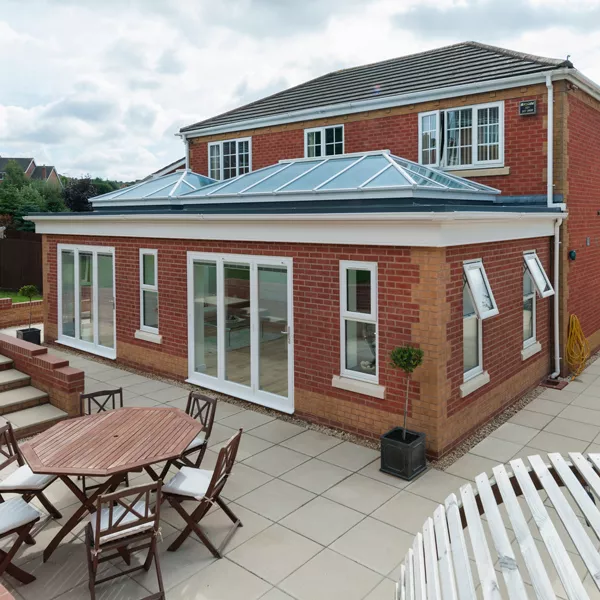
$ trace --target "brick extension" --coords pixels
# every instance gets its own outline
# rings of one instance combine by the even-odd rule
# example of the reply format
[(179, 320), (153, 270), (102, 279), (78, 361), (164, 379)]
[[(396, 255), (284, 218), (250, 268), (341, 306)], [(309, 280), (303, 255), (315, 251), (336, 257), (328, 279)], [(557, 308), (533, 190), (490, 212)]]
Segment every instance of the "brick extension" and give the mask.
[(48, 349), (4, 334), (0, 334), (0, 354), (13, 360), (15, 369), (27, 374), (31, 377), (31, 385), (48, 393), (51, 404), (73, 416), (78, 416), (80, 412), (80, 404), (79, 395), (84, 391), (84, 374), (82, 370), (70, 367), (68, 361), (52, 354), (48, 353)]

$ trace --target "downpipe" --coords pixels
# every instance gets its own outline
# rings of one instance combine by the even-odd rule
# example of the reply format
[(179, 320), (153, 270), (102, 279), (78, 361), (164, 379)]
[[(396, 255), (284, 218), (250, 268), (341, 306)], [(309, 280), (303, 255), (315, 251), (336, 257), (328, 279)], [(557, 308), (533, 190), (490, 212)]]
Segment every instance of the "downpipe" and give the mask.
[(563, 219), (562, 218), (555, 220), (554, 227), (554, 295), (553, 299), (554, 309), (554, 325), (553, 329), (554, 339), (554, 371), (550, 376), (551, 379), (557, 379), (560, 374), (560, 360), (561, 362), (560, 349), (559, 322), (560, 301), (559, 294), (560, 279), (559, 275), (560, 259), (560, 229)]

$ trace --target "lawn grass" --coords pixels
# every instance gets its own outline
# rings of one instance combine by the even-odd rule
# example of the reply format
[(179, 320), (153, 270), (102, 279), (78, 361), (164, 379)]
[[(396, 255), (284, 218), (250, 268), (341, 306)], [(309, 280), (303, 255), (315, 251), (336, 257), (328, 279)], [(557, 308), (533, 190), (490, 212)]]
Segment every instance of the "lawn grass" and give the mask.
[[(22, 296), (16, 291), (6, 291), (0, 290), (0, 298), (12, 298), (13, 303), (29, 302), (29, 298)], [(32, 300), (42, 300), (42, 295), (33, 296)]]

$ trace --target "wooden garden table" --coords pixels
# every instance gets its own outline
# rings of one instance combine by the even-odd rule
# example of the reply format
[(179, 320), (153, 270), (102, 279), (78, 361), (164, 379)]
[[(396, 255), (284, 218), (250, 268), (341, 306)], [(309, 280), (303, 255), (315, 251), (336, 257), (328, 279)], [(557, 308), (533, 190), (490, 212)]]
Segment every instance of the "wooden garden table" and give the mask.
[[(22, 453), (33, 473), (57, 475), (81, 502), (82, 506), (70, 517), (44, 551), (43, 558), (45, 562), (56, 549), (64, 537), (88, 514), (94, 511), (97, 498), (121, 482), (127, 472), (144, 470), (156, 481), (159, 477), (151, 466), (158, 462), (177, 459), (202, 429), (202, 424), (176, 408), (124, 408), (63, 421), (37, 436), (30, 442), (22, 445)], [(98, 477), (107, 478), (88, 498), (70, 478), (77, 476)]]

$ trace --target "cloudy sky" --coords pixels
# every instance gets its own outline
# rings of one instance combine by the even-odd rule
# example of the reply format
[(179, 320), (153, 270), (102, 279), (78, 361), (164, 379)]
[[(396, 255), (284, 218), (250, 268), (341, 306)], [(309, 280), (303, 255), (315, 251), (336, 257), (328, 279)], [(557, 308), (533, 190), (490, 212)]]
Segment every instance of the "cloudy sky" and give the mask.
[(474, 40), (561, 59), (569, 55), (577, 68), (600, 83), (600, 0), (582, 0), (560, 1), (494, 0), (14, 0), (0, 0), (0, 54), (3, 58), (0, 79), (0, 156), (33, 156), (39, 164), (53, 164), (65, 175), (85, 174), (125, 180), (137, 179), (183, 156), (183, 145), (175, 135), (178, 128), (336, 69), (399, 56), (465, 40)]

